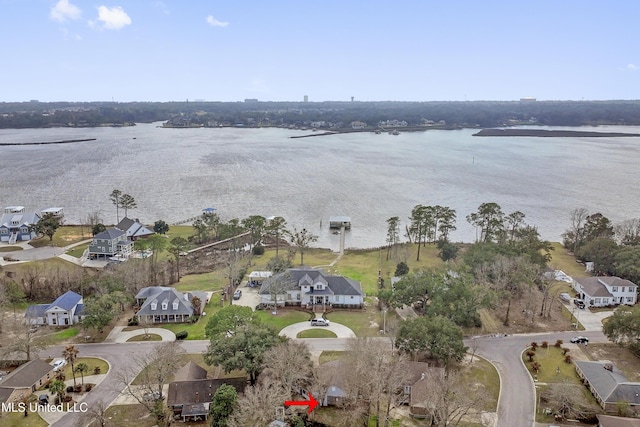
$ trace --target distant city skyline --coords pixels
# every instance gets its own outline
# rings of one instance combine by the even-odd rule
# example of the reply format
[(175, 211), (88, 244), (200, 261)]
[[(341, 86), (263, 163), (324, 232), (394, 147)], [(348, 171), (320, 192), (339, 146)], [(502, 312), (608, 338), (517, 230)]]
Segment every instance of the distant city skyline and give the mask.
[(327, 0), (320, 4), (288, 0), (268, 2), (242, 0), (227, 2), (160, 0), (121, 0), (117, 3), (81, 0), (0, 0), (0, 35), (4, 40), (0, 85), (0, 102), (30, 101), (174, 101), (197, 100), (230, 102), (246, 100), (304, 102), (346, 101), (432, 101), (518, 100), (529, 96), (538, 100), (595, 100), (640, 99), (640, 28), (636, 22), (640, 6), (638, 2), (564, 1), (440, 1), (414, 0), (351, 2)]

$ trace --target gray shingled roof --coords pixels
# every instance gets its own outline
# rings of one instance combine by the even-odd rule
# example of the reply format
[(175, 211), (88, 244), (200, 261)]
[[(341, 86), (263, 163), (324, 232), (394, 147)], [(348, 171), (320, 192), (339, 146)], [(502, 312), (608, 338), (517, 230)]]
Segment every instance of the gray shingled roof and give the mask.
[(152, 287), (147, 287), (143, 288), (136, 294), (135, 298), (138, 299), (145, 299), (164, 291), (167, 290), (171, 289), (170, 287), (156, 286), (150, 286)]
[[(193, 315), (193, 308), (190, 302), (185, 299), (183, 294), (172, 288), (169, 288), (146, 299), (139, 310), (136, 314), (137, 316), (154, 315)], [(173, 303), (178, 300), (178, 309), (173, 309)], [(153, 301), (157, 303), (156, 309), (152, 311), (152, 305)], [(162, 303), (167, 302), (167, 308), (162, 310)]]
[(600, 397), (606, 402), (611, 402), (626, 401), (634, 405), (640, 404), (640, 383), (634, 382), (629, 382), (627, 378), (614, 366), (612, 371), (605, 369), (605, 362), (575, 361), (576, 365), (578, 366), (589, 383), (597, 392)]
[(5, 403), (9, 397), (10, 397), (14, 390), (13, 388), (5, 387), (0, 387), (0, 403)]
[(223, 384), (227, 384), (233, 386), (238, 392), (242, 392), (246, 385), (247, 379), (243, 377), (239, 378), (205, 379), (186, 381), (174, 381), (169, 384), (167, 396), (167, 405), (169, 406), (211, 402), (216, 391)]
[(203, 368), (194, 362), (190, 361), (175, 372), (174, 381), (187, 381), (203, 379), (207, 379), (207, 370)]
[(18, 222), (20, 226), (25, 224), (28, 225), (35, 224), (40, 221), (40, 216), (35, 212), (26, 212), (24, 213), (9, 213), (3, 214), (0, 220), (0, 226), (4, 226), (8, 228), (14, 228), (17, 226), (11, 224), (15, 217)]
[(2, 382), (0, 382), (0, 387), (22, 388), (23, 387), (30, 388), (44, 376), (53, 370), (53, 366), (40, 359), (35, 359), (24, 364), (19, 367), (6, 376)]
[(120, 230), (116, 228), (111, 228), (99, 233), (94, 236), (94, 241), (95, 239), (106, 240), (113, 240), (123, 236), (123, 234), (126, 238), (126, 234), (125, 231)]
[(285, 290), (295, 290), (300, 288), (299, 284), (302, 280), (306, 281), (310, 280), (312, 283), (321, 282), (326, 284), (335, 295), (364, 295), (361, 286), (360, 282), (341, 276), (328, 275), (322, 269), (288, 269), (284, 272), (271, 277), (265, 280), (260, 290), (260, 294), (269, 294), (269, 289), (272, 283), (282, 280), (286, 282)]
[(573, 278), (582, 288), (585, 293), (592, 297), (614, 297), (606, 288), (605, 284), (612, 287), (615, 286), (637, 286), (636, 284), (628, 280), (613, 276), (600, 276), (596, 277), (587, 277)]
[(596, 414), (597, 417), (600, 423), (603, 427), (640, 427), (640, 419), (634, 418), (630, 418), (614, 416), (600, 414)]

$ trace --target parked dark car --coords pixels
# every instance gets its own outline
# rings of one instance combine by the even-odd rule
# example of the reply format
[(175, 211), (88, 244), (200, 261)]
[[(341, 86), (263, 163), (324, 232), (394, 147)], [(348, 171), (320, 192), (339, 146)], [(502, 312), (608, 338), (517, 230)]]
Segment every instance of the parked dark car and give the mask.
[(583, 344), (587, 344), (589, 341), (589, 339), (583, 336), (578, 336), (570, 339), (571, 343)]
[(578, 308), (583, 309), (585, 308), (585, 304), (584, 300), (577, 298), (575, 298), (574, 301), (574, 303)]

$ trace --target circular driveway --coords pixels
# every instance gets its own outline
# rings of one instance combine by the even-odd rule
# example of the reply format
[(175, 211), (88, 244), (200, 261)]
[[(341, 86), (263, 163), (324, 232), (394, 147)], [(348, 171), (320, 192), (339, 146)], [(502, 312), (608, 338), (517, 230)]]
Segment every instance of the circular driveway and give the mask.
[[(116, 326), (105, 340), (105, 342), (109, 342), (124, 343), (133, 337), (145, 334), (144, 328), (137, 329), (129, 331), (123, 331), (124, 327), (120, 326)], [(148, 328), (148, 334), (155, 334), (161, 336), (162, 341), (175, 341), (176, 339), (175, 334), (171, 331), (161, 328)]]
[(282, 329), (279, 334), (286, 337), (296, 339), (299, 332), (306, 330), (321, 328), (321, 329), (328, 330), (336, 334), (336, 338), (355, 338), (356, 336), (354, 332), (349, 328), (341, 324), (331, 322), (329, 326), (311, 326), (310, 321), (301, 322), (290, 325)]

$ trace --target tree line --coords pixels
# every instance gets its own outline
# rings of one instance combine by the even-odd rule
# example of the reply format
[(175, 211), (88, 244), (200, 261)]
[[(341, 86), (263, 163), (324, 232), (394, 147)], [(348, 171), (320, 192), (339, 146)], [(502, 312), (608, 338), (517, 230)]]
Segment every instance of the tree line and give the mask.
[(514, 123), (531, 123), (550, 126), (575, 126), (605, 124), (630, 125), (640, 125), (640, 101), (540, 101), (534, 102), (500, 101), (446, 102), (439, 101), (421, 102), (340, 102), (336, 101), (318, 102), (187, 102), (137, 102), (125, 103), (103, 102), (78, 103), (66, 102), (43, 103), (37, 102), (13, 103), (0, 103), (0, 128), (23, 128), (68, 127), (114, 125), (118, 126), (169, 120), (176, 118), (193, 124), (234, 126), (238, 124), (245, 126), (305, 126), (321, 121), (339, 127), (348, 127), (352, 121), (363, 121), (372, 127), (382, 120), (404, 120), (411, 126), (419, 126), (426, 120), (437, 122), (443, 121), (448, 127), (494, 127)]

